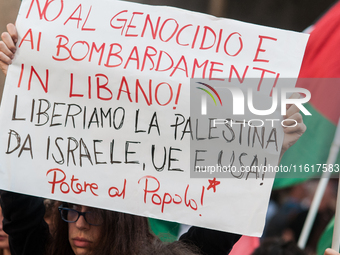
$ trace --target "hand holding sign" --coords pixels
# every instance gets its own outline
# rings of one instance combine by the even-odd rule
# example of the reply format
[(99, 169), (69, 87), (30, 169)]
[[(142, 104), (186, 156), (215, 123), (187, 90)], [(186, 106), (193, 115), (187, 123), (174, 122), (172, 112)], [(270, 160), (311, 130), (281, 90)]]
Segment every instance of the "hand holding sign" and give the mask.
[(339, 255), (340, 253), (339, 253), (332, 249), (329, 248), (325, 250), (324, 255)]
[(8, 32), (6, 32), (2, 33), (1, 37), (3, 41), (0, 42), (0, 67), (2, 71), (3, 71), (6, 76), (7, 73), (8, 65), (12, 64), (12, 60), (16, 51), (16, 47), (15, 45), (18, 39), (17, 31), (15, 26), (13, 24), (9, 23), (7, 27)]
[[(290, 119), (295, 121), (290, 121), (285, 123), (286, 127), (284, 127), (284, 138), (281, 152), (280, 157), (281, 158), (287, 149), (293, 145), (300, 137), (306, 130), (306, 126), (303, 122), (302, 116), (299, 112), (299, 108), (295, 105), (287, 105), (287, 111), (285, 117), (284, 115), (284, 119)], [(290, 97), (291, 99), (296, 98), (300, 98), (300, 96), (298, 93), (295, 93)]]

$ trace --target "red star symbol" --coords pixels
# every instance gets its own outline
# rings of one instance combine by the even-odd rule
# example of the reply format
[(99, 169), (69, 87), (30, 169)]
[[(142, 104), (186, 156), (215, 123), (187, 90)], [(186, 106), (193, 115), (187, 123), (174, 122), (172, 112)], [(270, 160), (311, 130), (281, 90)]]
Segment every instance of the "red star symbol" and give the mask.
[(209, 187), (206, 189), (209, 190), (211, 188), (213, 188), (214, 194), (216, 191), (216, 186), (220, 184), (220, 181), (216, 181), (216, 178), (212, 179), (214, 180), (208, 180), (209, 182)]

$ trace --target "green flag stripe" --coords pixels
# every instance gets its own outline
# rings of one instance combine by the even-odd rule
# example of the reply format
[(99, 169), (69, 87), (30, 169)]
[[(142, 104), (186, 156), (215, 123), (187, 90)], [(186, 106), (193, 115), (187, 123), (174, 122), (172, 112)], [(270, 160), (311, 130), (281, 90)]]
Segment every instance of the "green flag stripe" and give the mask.
[(160, 220), (152, 218), (149, 218), (149, 224), (151, 229), (154, 233), (156, 235), (164, 242), (173, 242), (177, 240), (178, 239), (179, 229), (180, 224), (178, 223)]
[[(284, 155), (281, 161), (281, 165), (289, 167), (295, 165), (299, 169), (300, 164), (303, 168), (306, 164), (317, 166), (316, 164), (322, 164), (326, 163), (328, 156), (330, 147), (334, 137), (336, 126), (316, 110), (312, 105), (307, 103), (304, 106), (311, 112), (312, 116), (302, 116), (307, 127), (306, 131), (301, 137)], [(297, 173), (292, 172), (288, 173), (280, 172), (277, 173), (273, 188), (275, 189), (287, 187), (304, 181), (309, 178), (314, 176), (318, 176), (318, 174), (310, 170), (309, 172)], [(340, 159), (338, 156), (337, 163), (340, 163)]]

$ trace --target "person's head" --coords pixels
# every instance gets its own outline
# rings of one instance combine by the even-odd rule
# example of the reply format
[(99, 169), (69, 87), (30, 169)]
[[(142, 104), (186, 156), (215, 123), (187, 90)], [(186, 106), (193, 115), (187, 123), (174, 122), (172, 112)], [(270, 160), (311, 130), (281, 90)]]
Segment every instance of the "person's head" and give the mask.
[(139, 249), (146, 244), (151, 242), (155, 237), (150, 233), (147, 218), (122, 213), (93, 208), (85, 206), (64, 203), (59, 208), (58, 215), (54, 215), (54, 231), (51, 246), (50, 244), (48, 254), (57, 255), (61, 254), (66, 255), (70, 254), (81, 255), (110, 254), (121, 254), (119, 255), (137, 254)]
[(3, 230), (3, 219), (2, 210), (0, 206), (0, 254), (3, 254), (3, 250), (9, 250), (9, 245), (8, 236)]
[(306, 253), (298, 247), (296, 243), (292, 241), (287, 242), (280, 238), (267, 238), (261, 242), (261, 245), (250, 255), (306, 255)]
[(158, 239), (149, 245), (144, 247), (138, 254), (139, 255), (199, 255), (201, 254), (199, 250), (196, 246), (194, 246), (184, 243), (180, 241), (176, 241), (171, 243), (164, 243), (162, 242)]

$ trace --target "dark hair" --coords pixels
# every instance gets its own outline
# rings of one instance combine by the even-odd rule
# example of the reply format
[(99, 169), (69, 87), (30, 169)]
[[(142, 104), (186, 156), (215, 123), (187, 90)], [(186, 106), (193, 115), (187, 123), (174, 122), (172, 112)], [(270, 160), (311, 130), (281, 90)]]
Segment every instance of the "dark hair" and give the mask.
[(47, 218), (52, 217), (53, 215), (54, 209), (55, 211), (55, 205), (57, 201), (49, 199), (44, 199), (45, 213), (44, 217)]
[(291, 241), (284, 241), (283, 239), (279, 238), (267, 238), (262, 241), (260, 246), (251, 254), (254, 255), (306, 255), (306, 253), (297, 246), (295, 242)]
[[(100, 242), (93, 252), (94, 255), (112, 254), (129, 255), (133, 255), (138, 254), (140, 249), (146, 245), (151, 243), (157, 238), (150, 232), (147, 218), (128, 214), (99, 209), (102, 214), (104, 221), (101, 232)], [(54, 231), (50, 242), (48, 246), (48, 255), (74, 255), (68, 239), (68, 223), (64, 222), (61, 218), (58, 210), (54, 210)]]
[(180, 241), (176, 241), (171, 243), (163, 243), (158, 239), (151, 244), (152, 245), (144, 246), (144, 249), (140, 251), (141, 252), (137, 255), (197, 255), (201, 254), (199, 250), (196, 246), (192, 246), (188, 244), (184, 243)]

